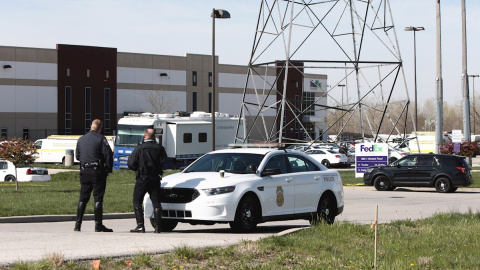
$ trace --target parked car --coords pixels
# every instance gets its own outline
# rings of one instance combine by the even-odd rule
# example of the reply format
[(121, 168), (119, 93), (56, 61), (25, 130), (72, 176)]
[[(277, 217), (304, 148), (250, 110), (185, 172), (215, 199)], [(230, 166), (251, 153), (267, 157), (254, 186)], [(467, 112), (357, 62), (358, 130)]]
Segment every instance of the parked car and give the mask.
[(389, 147), (388, 152), (389, 156), (388, 161), (388, 163), (391, 163), (399, 159), (400, 159), (405, 156), (409, 155), (410, 153), (402, 149), (398, 148), (393, 148)]
[[(306, 219), (313, 223), (318, 222), (334, 223), (335, 217), (342, 213), (344, 205), (342, 179), (337, 171), (328, 169), (304, 153), (297, 151), (282, 150), (259, 148), (242, 148), (238, 149), (227, 149), (210, 152), (198, 159), (181, 172), (164, 177), (161, 183), (163, 193), (162, 202), (162, 231), (170, 231), (174, 229), (179, 221), (192, 224), (229, 223), (233, 230), (243, 232), (252, 232), (259, 223), (276, 220)], [(153, 227), (153, 211), (150, 199), (147, 194), (144, 201), (145, 209), (145, 217), (150, 218)]]
[(348, 166), (352, 165), (348, 162), (348, 159), (346, 155), (341, 153), (335, 152), (334, 150), (318, 149), (310, 149), (305, 151), (305, 153), (312, 157), (314, 159), (318, 161), (323, 165), (328, 168), (332, 167), (333, 166)]
[(32, 167), (26, 166), (21, 166), (17, 167), (17, 180), (15, 177), (15, 167), (13, 163), (9, 161), (4, 160), (0, 160), (0, 181), (10, 182), (10, 181), (29, 182), (35, 181), (36, 182), (41, 182), (50, 181), (51, 177), (47, 169), (43, 168)]
[(367, 172), (364, 173), (364, 185), (373, 186), (380, 191), (393, 190), (397, 187), (435, 187), (438, 192), (446, 193), (456, 191), (459, 186), (468, 186), (472, 184), (472, 180), (471, 169), (464, 156), (436, 154), (411, 154), (400, 159), (386, 166), (373, 166), (368, 168)]

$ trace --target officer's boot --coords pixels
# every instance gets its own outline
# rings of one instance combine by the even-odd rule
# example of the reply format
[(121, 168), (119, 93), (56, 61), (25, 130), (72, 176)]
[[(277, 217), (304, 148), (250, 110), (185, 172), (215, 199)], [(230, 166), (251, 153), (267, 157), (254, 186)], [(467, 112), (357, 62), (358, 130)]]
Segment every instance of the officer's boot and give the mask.
[(131, 230), (130, 231), (130, 232), (135, 233), (145, 233), (144, 219), (144, 215), (143, 210), (140, 206), (140, 208), (134, 208), (135, 218), (136, 216), (137, 227)]
[(104, 226), (102, 222), (103, 220), (103, 203), (101, 202), (95, 202), (94, 210), (95, 222), (95, 232), (113, 232), (113, 230), (108, 228)]
[(162, 208), (155, 208), (154, 211), (154, 215), (155, 229), (155, 233), (161, 233), (161, 226), (162, 212)]
[(86, 206), (86, 203), (82, 202), (78, 202), (77, 211), (76, 221), (74, 231), (81, 231), (81, 226), (85, 210)]

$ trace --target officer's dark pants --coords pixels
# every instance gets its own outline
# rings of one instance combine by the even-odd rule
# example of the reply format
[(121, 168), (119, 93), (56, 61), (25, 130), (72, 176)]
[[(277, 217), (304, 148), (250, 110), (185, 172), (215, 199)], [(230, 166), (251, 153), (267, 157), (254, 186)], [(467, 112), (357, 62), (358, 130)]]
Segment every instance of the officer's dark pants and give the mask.
[(88, 203), (91, 194), (93, 190), (94, 201), (102, 203), (105, 192), (107, 175), (103, 170), (96, 170), (92, 168), (86, 168), (80, 171), (80, 181), (81, 185), (80, 196), (79, 202)]
[(160, 177), (155, 177), (141, 176), (137, 178), (135, 185), (133, 197), (133, 205), (135, 209), (142, 208), (143, 199), (146, 193), (148, 192), (154, 208), (161, 208), (160, 197)]
[(101, 170), (96, 170), (92, 168), (86, 168), (80, 170), (80, 181), (81, 185), (80, 196), (77, 208), (77, 215), (75, 227), (74, 231), (80, 231), (83, 218), (86, 206), (90, 198), (91, 193), (93, 192), (95, 203), (94, 210), (95, 216), (95, 220), (96, 224), (102, 224), (103, 214), (103, 198), (105, 193), (106, 183), (107, 174)]

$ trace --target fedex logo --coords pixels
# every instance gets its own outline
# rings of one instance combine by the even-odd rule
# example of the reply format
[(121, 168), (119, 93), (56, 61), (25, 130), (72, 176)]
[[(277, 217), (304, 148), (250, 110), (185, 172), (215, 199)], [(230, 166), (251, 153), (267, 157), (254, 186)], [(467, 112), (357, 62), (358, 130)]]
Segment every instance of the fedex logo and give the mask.
[(362, 145), (360, 147), (360, 151), (363, 152), (383, 152), (383, 148), (378, 146), (379, 145), (373, 145), (369, 147)]

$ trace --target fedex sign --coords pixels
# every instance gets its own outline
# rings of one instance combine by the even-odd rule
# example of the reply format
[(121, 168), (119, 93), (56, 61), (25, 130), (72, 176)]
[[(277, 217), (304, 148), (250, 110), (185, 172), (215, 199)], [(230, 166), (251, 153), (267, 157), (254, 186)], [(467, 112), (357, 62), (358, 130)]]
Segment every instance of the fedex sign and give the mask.
[(355, 177), (363, 177), (364, 171), (365, 173), (370, 166), (387, 165), (388, 163), (388, 145), (383, 143), (361, 143), (355, 145), (355, 151), (356, 155), (355, 160), (355, 170), (356, 172)]
[[(385, 147), (378, 145), (380, 144), (376, 144), (369, 146), (367, 146), (362, 144), (361, 146), (360, 144), (360, 152), (383, 152), (383, 148)], [(388, 152), (387, 153), (388, 155)]]

